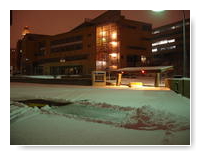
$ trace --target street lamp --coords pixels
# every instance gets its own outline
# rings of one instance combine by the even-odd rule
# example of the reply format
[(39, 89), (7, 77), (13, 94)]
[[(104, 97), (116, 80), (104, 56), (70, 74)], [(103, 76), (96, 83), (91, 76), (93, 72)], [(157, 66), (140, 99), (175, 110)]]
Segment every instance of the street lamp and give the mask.
[[(183, 18), (183, 77), (186, 77), (187, 75), (186, 70), (187, 70), (186, 66), (187, 68), (187, 58), (186, 45), (186, 41), (185, 26), (185, 14), (184, 10), (182, 10)], [(155, 12), (161, 12), (165, 10), (163, 10), (151, 10)]]
[(186, 66), (187, 68), (187, 57), (186, 46), (186, 42), (185, 27), (185, 14), (184, 10), (182, 10), (183, 16), (183, 76), (186, 77), (187, 75), (186, 70), (187, 70)]

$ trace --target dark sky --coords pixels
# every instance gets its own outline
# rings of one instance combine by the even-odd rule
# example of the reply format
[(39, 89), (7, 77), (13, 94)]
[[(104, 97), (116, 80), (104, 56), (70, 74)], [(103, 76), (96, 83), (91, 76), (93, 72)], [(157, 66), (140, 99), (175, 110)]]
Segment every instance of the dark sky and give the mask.
[[(42, 34), (52, 35), (61, 33), (66, 32), (70, 30), (84, 21), (85, 18), (90, 18), (92, 19), (105, 12), (105, 10), (14, 10), (12, 14), (13, 19), (13, 23), (11, 27), (10, 28), (10, 46), (15, 49), (17, 40), (21, 37), (21, 33), (24, 27), (25, 26), (29, 26), (31, 31), (31, 33)], [(121, 12), (125, 17), (125, 18), (144, 22), (151, 23), (155, 29), (155, 27), (157, 27), (170, 23), (175, 22), (182, 19), (183, 15), (181, 10), (168, 10), (161, 12), (157, 13), (149, 10), (122, 10)], [(187, 18), (191, 17), (190, 16), (190, 11), (185, 11), (186, 17)]]

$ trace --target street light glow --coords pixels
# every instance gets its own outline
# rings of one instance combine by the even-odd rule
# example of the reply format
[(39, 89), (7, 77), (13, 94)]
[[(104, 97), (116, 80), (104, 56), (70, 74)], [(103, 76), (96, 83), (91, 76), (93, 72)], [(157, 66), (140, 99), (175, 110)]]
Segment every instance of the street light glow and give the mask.
[(154, 12), (163, 12), (165, 10), (151, 10)]

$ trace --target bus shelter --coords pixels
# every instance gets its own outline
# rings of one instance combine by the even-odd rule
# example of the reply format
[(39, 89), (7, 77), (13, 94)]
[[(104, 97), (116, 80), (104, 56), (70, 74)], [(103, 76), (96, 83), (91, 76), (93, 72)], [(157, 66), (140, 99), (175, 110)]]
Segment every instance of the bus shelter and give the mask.
[(116, 82), (118, 86), (121, 82), (121, 77), (123, 72), (125, 72), (129, 73), (133, 72), (148, 73), (146, 72), (151, 73), (155, 73), (155, 80), (154, 85), (155, 87), (159, 87), (159, 85), (161, 82), (161, 73), (162, 73), (173, 70), (173, 66), (156, 66), (152, 67), (134, 67), (122, 68), (115, 70), (118, 74), (116, 75), (118, 75), (117, 78), (117, 82)]

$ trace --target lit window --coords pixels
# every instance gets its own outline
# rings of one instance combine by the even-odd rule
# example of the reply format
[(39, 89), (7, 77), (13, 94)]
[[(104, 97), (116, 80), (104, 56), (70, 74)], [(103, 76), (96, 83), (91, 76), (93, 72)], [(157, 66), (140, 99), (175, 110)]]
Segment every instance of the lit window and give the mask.
[(63, 63), (65, 62), (65, 59), (60, 59), (60, 62)]
[(113, 41), (111, 42), (109, 43), (111, 43), (113, 47), (117, 46), (117, 42)]
[(175, 49), (177, 47), (175, 46), (172, 46), (168, 47), (168, 49)]
[(104, 38), (102, 38), (102, 41), (105, 42), (107, 40)]
[(146, 56), (142, 55), (141, 56), (141, 60), (144, 64), (146, 60)]
[(177, 27), (173, 26), (172, 25), (171, 29), (175, 29)]
[(111, 69), (117, 69), (117, 66), (115, 65), (110, 66)]
[(117, 33), (115, 32), (113, 32), (111, 37), (113, 38), (111, 39), (117, 39)]
[(157, 52), (158, 51), (157, 48), (152, 49), (152, 52)]
[(106, 66), (106, 61), (96, 61), (96, 65), (99, 66)]
[(105, 33), (107, 32), (104, 31), (100, 32), (100, 34), (101, 36), (105, 36), (107, 34)]
[(175, 39), (170, 39), (172, 40), (168, 40), (168, 43), (172, 43), (175, 42)]
[(175, 39), (172, 39), (168, 40), (163, 40), (153, 43), (152, 42), (152, 46), (163, 45), (164, 44), (171, 43), (175, 42)]
[(117, 53), (112, 53), (109, 55), (113, 58), (116, 58), (117, 57)]
[(153, 34), (156, 34), (161, 32), (158, 30), (156, 31), (154, 31)]

